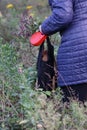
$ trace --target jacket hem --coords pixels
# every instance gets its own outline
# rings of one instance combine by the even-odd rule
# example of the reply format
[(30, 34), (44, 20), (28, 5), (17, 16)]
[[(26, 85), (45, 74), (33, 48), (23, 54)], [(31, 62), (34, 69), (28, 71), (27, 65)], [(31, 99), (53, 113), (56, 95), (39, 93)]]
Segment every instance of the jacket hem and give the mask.
[(66, 83), (67, 84), (62, 83), (58, 83), (58, 87), (68, 86), (73, 85), (82, 84), (83, 83), (87, 83), (87, 79), (85, 80), (83, 80), (74, 82)]

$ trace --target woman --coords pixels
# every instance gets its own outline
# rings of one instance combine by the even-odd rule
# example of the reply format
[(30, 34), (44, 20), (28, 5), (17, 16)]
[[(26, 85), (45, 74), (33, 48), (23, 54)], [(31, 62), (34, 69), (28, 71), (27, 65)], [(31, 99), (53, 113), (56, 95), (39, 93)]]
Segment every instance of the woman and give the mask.
[(87, 98), (87, 0), (49, 0), (49, 4), (50, 4), (52, 10), (52, 14), (45, 20), (43, 22), (40, 27), (40, 31), (44, 34), (49, 35), (51, 35), (57, 32), (60, 32), (61, 36), (61, 42), (60, 46), (58, 50), (57, 58), (58, 76), (58, 86), (60, 86), (64, 93), (65, 98), (64, 99), (66, 102), (68, 99), (68, 97), (75, 97), (81, 101), (85, 101)]

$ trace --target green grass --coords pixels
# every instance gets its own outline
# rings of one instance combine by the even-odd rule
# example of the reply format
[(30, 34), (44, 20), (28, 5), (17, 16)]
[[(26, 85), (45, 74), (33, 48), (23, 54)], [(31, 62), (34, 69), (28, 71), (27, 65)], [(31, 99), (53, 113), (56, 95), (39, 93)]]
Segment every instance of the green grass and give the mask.
[[(34, 1), (36, 0), (27, 1), (22, 0), (18, 1), (17, 0), (18, 4), (13, 0), (9, 0), (7, 1), (15, 3), (16, 9), (9, 9), (5, 11), (6, 1), (7, 0), (2, 0), (0, 4), (0, 7), (2, 4), (1, 10), (3, 13), (3, 17), (0, 18), (0, 130), (87, 130), (87, 103), (85, 103), (85, 106), (77, 101), (72, 101), (67, 105), (62, 103), (62, 96), (63, 96), (61, 91), (59, 88), (54, 92), (44, 92), (40, 89), (38, 91), (34, 89), (37, 76), (36, 67), (37, 58), (38, 52), (38, 47), (34, 47), (30, 45), (29, 41), (29, 37), (27, 40), (23, 37), (15, 37), (13, 34), (18, 31), (19, 22), (20, 14), (21, 13), (25, 10), (26, 6), (31, 4), (33, 7), (30, 11), (31, 13), (35, 13), (34, 18), (35, 21), (37, 26), (33, 26), (33, 29), (31, 26), (31, 30), (35, 30), (39, 25), (40, 22), (42, 22), (45, 16), (49, 15), (49, 11), (47, 7), (46, 8), (47, 2), (46, 0), (43, 1), (41, 0)], [(55, 55), (56, 55), (58, 44), (60, 40), (60, 36), (59, 38), (58, 35), (54, 35), (50, 38), (53, 43), (55, 39)], [(37, 6), (41, 8), (38, 10)], [(48, 99), (47, 96), (51, 96)]]

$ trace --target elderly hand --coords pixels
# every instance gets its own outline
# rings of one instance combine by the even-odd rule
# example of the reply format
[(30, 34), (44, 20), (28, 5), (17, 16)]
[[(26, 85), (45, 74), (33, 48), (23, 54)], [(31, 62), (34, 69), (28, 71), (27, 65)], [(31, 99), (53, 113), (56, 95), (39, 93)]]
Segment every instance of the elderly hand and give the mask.
[(39, 31), (43, 34), (41, 27), (41, 24), (39, 27)]

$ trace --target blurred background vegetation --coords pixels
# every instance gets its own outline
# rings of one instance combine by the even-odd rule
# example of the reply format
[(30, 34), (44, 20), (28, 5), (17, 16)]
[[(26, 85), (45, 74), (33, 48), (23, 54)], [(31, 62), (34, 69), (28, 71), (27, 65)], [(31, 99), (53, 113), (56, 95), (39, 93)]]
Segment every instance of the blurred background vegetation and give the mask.
[[(68, 105), (62, 103), (62, 93), (60, 89), (59, 88), (54, 92), (50, 92), (48, 91), (44, 92), (41, 90), (35, 90), (35, 84), (37, 76), (36, 68), (36, 64), (38, 52), (39, 47), (35, 47), (31, 46), (29, 42), (29, 38), (38, 28), (41, 23), (50, 13), (50, 9), (47, 0), (0, 0), (0, 130), (87, 130), (87, 103), (85, 103), (85, 108), (82, 103), (80, 103), (77, 101), (73, 101)], [(56, 52), (58, 48), (60, 37), (58, 34), (54, 34), (56, 35), (51, 36), (51, 41), (54, 45), (55, 51), (55, 55), (56, 57)], [(24, 26), (24, 27), (23, 31), (21, 25)], [(46, 97), (49, 96), (49, 98)]]

